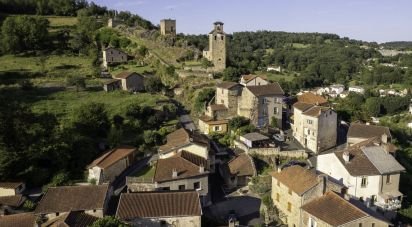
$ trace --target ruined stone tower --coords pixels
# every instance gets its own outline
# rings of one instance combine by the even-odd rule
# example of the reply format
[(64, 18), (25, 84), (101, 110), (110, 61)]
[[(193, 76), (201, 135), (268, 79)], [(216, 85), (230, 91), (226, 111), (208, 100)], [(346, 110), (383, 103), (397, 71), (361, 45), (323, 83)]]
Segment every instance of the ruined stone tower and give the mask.
[(203, 52), (203, 56), (213, 63), (215, 72), (216, 71), (223, 71), (226, 67), (226, 35), (223, 30), (223, 23), (221, 22), (215, 22), (214, 24), (214, 28), (209, 34), (209, 49)]
[(160, 29), (161, 35), (171, 35), (175, 36), (176, 34), (176, 20), (168, 19), (164, 19), (160, 21)]

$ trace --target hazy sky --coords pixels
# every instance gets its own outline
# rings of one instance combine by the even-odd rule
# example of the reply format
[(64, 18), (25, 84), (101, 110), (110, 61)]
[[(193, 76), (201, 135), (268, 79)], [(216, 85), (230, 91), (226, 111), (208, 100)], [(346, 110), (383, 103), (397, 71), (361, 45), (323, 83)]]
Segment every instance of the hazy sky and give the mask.
[(98, 4), (119, 10), (127, 10), (140, 15), (158, 25), (162, 18), (173, 18), (177, 20), (177, 31), (181, 33), (200, 34), (209, 32), (212, 28), (212, 23), (218, 20), (225, 23), (225, 31), (229, 33), (240, 31), (248, 31), (265, 30), (295, 32), (322, 32), (333, 33), (355, 39), (380, 42), (405, 40), (412, 41), (412, 0), (93, 0)]

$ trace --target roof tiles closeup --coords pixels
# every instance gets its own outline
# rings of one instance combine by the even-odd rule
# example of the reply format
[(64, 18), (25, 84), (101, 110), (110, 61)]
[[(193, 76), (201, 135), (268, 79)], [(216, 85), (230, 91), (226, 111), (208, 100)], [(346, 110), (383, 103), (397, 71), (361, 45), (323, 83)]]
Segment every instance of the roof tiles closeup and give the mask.
[(128, 220), (138, 218), (163, 217), (184, 216), (201, 216), (202, 212), (198, 194), (194, 191), (185, 191), (183, 192), (159, 192), (127, 193), (121, 193), (120, 199), (116, 215), (120, 220)]

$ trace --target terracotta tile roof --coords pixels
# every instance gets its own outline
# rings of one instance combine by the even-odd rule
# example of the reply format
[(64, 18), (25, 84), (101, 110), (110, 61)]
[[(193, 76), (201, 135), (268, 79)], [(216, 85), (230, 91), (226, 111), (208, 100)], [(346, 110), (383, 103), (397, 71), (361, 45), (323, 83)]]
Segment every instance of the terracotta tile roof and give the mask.
[(85, 213), (81, 211), (71, 211), (67, 216), (64, 221), (64, 223), (71, 227), (86, 227), (91, 226), (94, 222), (98, 220), (99, 218), (96, 217)]
[(223, 119), (225, 120), (213, 120), (215, 119), (206, 115), (202, 115), (204, 116), (199, 117), (199, 121), (200, 120), (209, 125), (213, 125), (228, 124), (229, 120)]
[(372, 125), (361, 124), (357, 123), (354, 123), (350, 125), (348, 132), (347, 137), (362, 138), (366, 138), (364, 139), (375, 137), (380, 137), (384, 134), (385, 134), (389, 137), (391, 137), (391, 135), (390, 131), (388, 127)]
[(199, 197), (196, 191), (178, 191), (174, 192), (168, 191), (170, 192), (154, 192), (132, 193), (121, 193), (120, 199), (116, 215), (120, 220), (131, 220), (137, 218), (164, 217), (195, 216), (201, 216), (202, 212)]
[(115, 78), (124, 79), (125, 79), (133, 75), (136, 75), (142, 77), (141, 75), (134, 72), (131, 72), (126, 71), (122, 72), (116, 75)]
[(208, 138), (207, 137), (196, 132), (190, 132), (183, 128), (181, 128), (171, 133), (166, 136), (167, 142), (166, 144), (159, 147), (159, 153), (165, 153), (172, 150), (188, 145), (191, 143), (194, 143), (207, 146), (209, 142)]
[(369, 215), (346, 200), (342, 198), (334, 192), (328, 192), (319, 198), (311, 201), (303, 206), (302, 207), (303, 210), (325, 222), (332, 226), (338, 226), (343, 225), (362, 218), (368, 217)]
[(44, 214), (60, 212), (76, 211), (87, 210), (102, 209), (103, 210), (109, 185), (105, 184), (104, 185), (72, 186), (53, 187), (49, 188), (43, 197), (38, 204), (35, 210), (35, 214)]
[(229, 89), (237, 85), (239, 85), (239, 84), (235, 82), (225, 81), (223, 82), (222, 82), (216, 85), (217, 87), (225, 89)]
[(0, 196), (0, 205), (10, 206), (13, 207), (17, 207), (21, 206), (25, 199), (22, 195), (15, 195), (13, 196)]
[(10, 215), (0, 216), (0, 226), (3, 227), (31, 227), (35, 226), (36, 222), (36, 218), (34, 214), (32, 213), (19, 213), (21, 214), (16, 214)]
[(284, 92), (281, 87), (277, 82), (269, 84), (258, 86), (250, 86), (246, 87), (253, 95), (257, 96), (261, 96), (284, 95)]
[(303, 114), (309, 116), (315, 117), (319, 117), (323, 111), (324, 112), (331, 110), (332, 112), (332, 109), (328, 107), (316, 106), (312, 106), (312, 107), (304, 111)]
[(297, 103), (293, 104), (293, 107), (299, 109), (301, 111), (305, 111), (310, 108), (314, 106), (315, 105), (307, 103), (299, 102), (295, 102)]
[(307, 191), (312, 188), (316, 186), (319, 182), (318, 178), (315, 172), (304, 168), (300, 166), (296, 165), (284, 169), (280, 172), (272, 172), (271, 175), (272, 176), (286, 186), (299, 195), (303, 195)]
[(210, 107), (212, 111), (227, 110), (227, 107), (225, 105), (221, 104), (212, 104), (214, 105), (210, 105)]
[(317, 105), (323, 105), (328, 103), (326, 99), (321, 96), (317, 95), (314, 94), (310, 92), (307, 92), (297, 97), (298, 101), (299, 102), (300, 102)]
[(259, 76), (251, 74), (250, 74), (246, 75), (242, 75), (241, 78), (247, 82)]
[[(206, 175), (208, 174), (207, 168), (208, 168), (207, 160), (201, 157), (186, 151), (182, 151), (177, 154), (169, 158), (163, 159), (159, 159), (156, 164), (156, 168), (154, 176), (154, 181), (157, 182), (169, 181), (179, 179), (194, 177)], [(173, 178), (172, 174), (175, 169), (177, 172), (177, 177)], [(204, 172), (200, 172), (200, 168), (202, 165), (204, 168)]]
[(104, 81), (104, 83), (103, 84), (107, 85), (115, 83), (120, 83), (120, 80), (118, 79), (112, 79)]
[(22, 182), (0, 182), (0, 188), (16, 189), (17, 188), (23, 184)]
[(136, 148), (135, 147), (127, 146), (120, 146), (118, 147), (113, 149), (105, 153), (96, 159), (89, 165), (88, 164), (88, 168), (92, 168), (96, 166), (97, 166), (104, 169), (107, 168), (130, 155), (134, 152), (136, 152)]
[(242, 153), (228, 162), (228, 167), (231, 174), (231, 175), (244, 176), (256, 176), (256, 169), (253, 160), (250, 156), (245, 153)]

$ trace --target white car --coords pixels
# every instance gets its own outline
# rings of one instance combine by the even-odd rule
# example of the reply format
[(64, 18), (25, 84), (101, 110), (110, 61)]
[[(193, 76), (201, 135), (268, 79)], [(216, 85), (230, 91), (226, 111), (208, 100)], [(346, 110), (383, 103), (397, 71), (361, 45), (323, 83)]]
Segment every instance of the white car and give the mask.
[(274, 136), (273, 134), (273, 138), (278, 141), (280, 142), (284, 142), (285, 138), (284, 139), (284, 135), (279, 134), (275, 134)]

